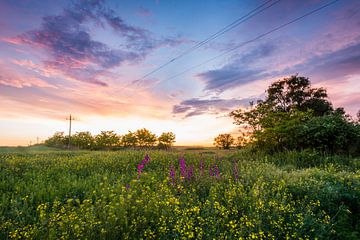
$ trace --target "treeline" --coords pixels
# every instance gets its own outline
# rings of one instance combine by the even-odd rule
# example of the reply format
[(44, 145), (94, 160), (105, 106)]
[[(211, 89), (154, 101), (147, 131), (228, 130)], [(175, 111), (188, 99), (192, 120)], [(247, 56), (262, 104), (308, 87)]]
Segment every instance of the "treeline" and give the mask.
[[(265, 100), (259, 101), (255, 104), (251, 102), (249, 108), (236, 110), (230, 113), (236, 124), (240, 126), (242, 130), (242, 135), (238, 138), (237, 145), (242, 146), (249, 146), (258, 149), (264, 150), (271, 153), (292, 150), (303, 150), (310, 149), (322, 152), (331, 153), (341, 153), (360, 154), (360, 111), (356, 120), (346, 114), (343, 108), (334, 108), (332, 104), (328, 99), (326, 90), (323, 88), (312, 88), (309, 79), (295, 75), (290, 77), (279, 80), (271, 84), (268, 88)], [(227, 149), (237, 141), (229, 134), (222, 134), (214, 139), (216, 145)]]
[(87, 131), (85, 132), (77, 132), (70, 137), (62, 132), (57, 132), (52, 136), (45, 141), (45, 145), (52, 147), (63, 148), (91, 149), (96, 150), (111, 150), (121, 148), (150, 148), (157, 147), (163, 149), (168, 149), (172, 147), (175, 142), (175, 134), (171, 132), (165, 132), (158, 136), (147, 129), (143, 128), (133, 132), (129, 131), (128, 133), (123, 135), (119, 135), (113, 131), (101, 131), (101, 133), (94, 135)]

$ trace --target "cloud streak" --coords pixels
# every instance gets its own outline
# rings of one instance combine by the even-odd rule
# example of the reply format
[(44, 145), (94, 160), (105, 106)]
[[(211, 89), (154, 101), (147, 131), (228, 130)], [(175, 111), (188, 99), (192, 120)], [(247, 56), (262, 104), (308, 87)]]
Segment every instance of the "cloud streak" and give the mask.
[(248, 105), (250, 101), (254, 101), (258, 100), (255, 98), (235, 99), (236, 98), (228, 99), (215, 98), (209, 99), (205, 99), (193, 98), (186, 100), (182, 101), (180, 104), (173, 106), (172, 114), (185, 114), (185, 118), (199, 115), (208, 114), (212, 114), (217, 115), (223, 113), (229, 113), (230, 111), (240, 107), (244, 107)]
[(205, 90), (210, 91), (214, 91), (220, 93), (228, 89), (241, 85), (264, 78), (270, 75), (267, 71), (265, 67), (256, 67), (252, 66), (259, 59), (263, 59), (272, 55), (276, 50), (277, 46), (271, 42), (267, 42), (249, 51), (242, 55), (235, 55), (232, 62), (223, 66), (222, 68), (201, 73), (197, 75), (205, 84)]

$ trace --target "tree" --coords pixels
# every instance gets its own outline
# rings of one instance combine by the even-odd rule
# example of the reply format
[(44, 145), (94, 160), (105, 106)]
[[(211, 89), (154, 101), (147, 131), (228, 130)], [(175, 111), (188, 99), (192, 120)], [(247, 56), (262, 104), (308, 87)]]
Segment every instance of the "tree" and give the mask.
[(154, 146), (157, 140), (157, 139), (156, 135), (152, 133), (148, 130), (144, 128), (142, 129), (140, 129), (135, 132), (136, 138), (137, 138), (137, 142), (139, 147), (149, 147)]
[(235, 140), (234, 139), (231, 134), (219, 134), (214, 140), (214, 145), (216, 145), (218, 147), (225, 149), (229, 149), (231, 145), (233, 145)]
[(78, 132), (74, 134), (71, 138), (72, 140), (72, 144), (77, 147), (83, 149), (90, 149), (93, 147), (95, 140), (91, 133), (87, 131), (88, 132)]
[(312, 110), (315, 116), (322, 116), (332, 111), (333, 109), (331, 103), (327, 99), (327, 94), (325, 88), (311, 88), (311, 85), (309, 79), (295, 75), (290, 77), (279, 80), (271, 84), (267, 90), (267, 98), (264, 103), (274, 111), (279, 112), (277, 111), (289, 112), (293, 110), (297, 110), (302, 111)]
[(317, 117), (311, 119), (303, 124), (300, 129), (299, 134), (299, 139), (301, 139), (303, 145), (307, 148), (315, 148), (322, 151), (333, 153), (350, 152), (348, 151), (354, 152), (359, 151), (358, 146), (360, 138), (359, 124), (358, 126), (355, 122), (348, 122), (344, 114), (334, 113), (325, 116)]
[[(319, 137), (319, 132), (324, 131), (332, 135), (337, 131), (320, 129), (328, 127), (329, 118), (335, 118), (335, 115), (342, 118), (344, 121), (337, 121), (337, 128), (346, 130), (350, 119), (342, 108), (333, 109), (332, 105), (327, 99), (327, 94), (325, 89), (321, 88), (312, 88), (309, 79), (304, 77), (300, 77), (296, 75), (276, 81), (269, 86), (267, 90), (267, 95), (264, 101), (258, 101), (256, 105), (246, 109), (239, 109), (230, 113), (236, 124), (250, 128), (252, 133), (253, 143), (257, 147), (271, 151), (277, 151), (293, 149), (315, 148), (314, 144), (310, 142)], [(346, 143), (345, 137), (340, 143), (334, 143), (336, 136), (331, 137), (327, 136), (328, 142), (321, 142), (322, 146), (318, 149), (331, 149), (338, 148), (344, 150)], [(312, 129), (305, 124), (310, 124), (316, 131), (306, 131), (303, 129)], [(305, 139), (313, 139), (308, 141)]]
[(161, 134), (158, 139), (158, 145), (160, 148), (164, 148), (167, 149), (171, 147), (175, 141), (175, 134), (171, 132), (165, 132)]
[(64, 135), (64, 132), (55, 132), (53, 136), (52, 136), (46, 140), (45, 141), (45, 145), (53, 147), (64, 147), (67, 143), (67, 139)]
[(129, 132), (121, 137), (121, 145), (125, 147), (133, 147), (137, 146), (137, 139), (136, 134), (130, 131)]
[(97, 148), (105, 149), (110, 149), (114, 147), (119, 145), (120, 139), (120, 137), (113, 131), (101, 131), (101, 133), (95, 136), (95, 143)]
[(241, 148), (245, 147), (251, 140), (251, 136), (248, 132), (242, 131), (240, 134), (240, 136), (238, 136), (235, 143), (236, 147)]

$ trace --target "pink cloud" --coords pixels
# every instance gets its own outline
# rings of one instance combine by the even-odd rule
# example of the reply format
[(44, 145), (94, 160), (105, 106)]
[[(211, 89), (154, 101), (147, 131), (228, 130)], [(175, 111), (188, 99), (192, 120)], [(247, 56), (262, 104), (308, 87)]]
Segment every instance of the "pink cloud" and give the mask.
[[(0, 66), (0, 85), (13, 87), (18, 88), (31, 87), (48, 88), (52, 88), (56, 89), (57, 87), (40, 78), (23, 74), (18, 71), (14, 70), (3, 64), (1, 65)], [(33, 63), (30, 61), (19, 61), (18, 64), (26, 64), (31, 66)]]

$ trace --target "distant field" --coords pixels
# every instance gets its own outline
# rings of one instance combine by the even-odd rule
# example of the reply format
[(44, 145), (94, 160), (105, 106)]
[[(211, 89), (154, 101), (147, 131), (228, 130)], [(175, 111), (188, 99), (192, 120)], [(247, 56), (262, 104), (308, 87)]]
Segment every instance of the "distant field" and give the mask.
[[(339, 156), (322, 156), (312, 152), (292, 152), (272, 156), (233, 149), (228, 151), (211, 148), (176, 148), (171, 151), (142, 151), (138, 150), (107, 151), (64, 151), (38, 146), (27, 148), (0, 148), (0, 239), (181, 239), (325, 239), (360, 239), (360, 168), (359, 159)], [(149, 154), (150, 160), (144, 160), (145, 154)]]

